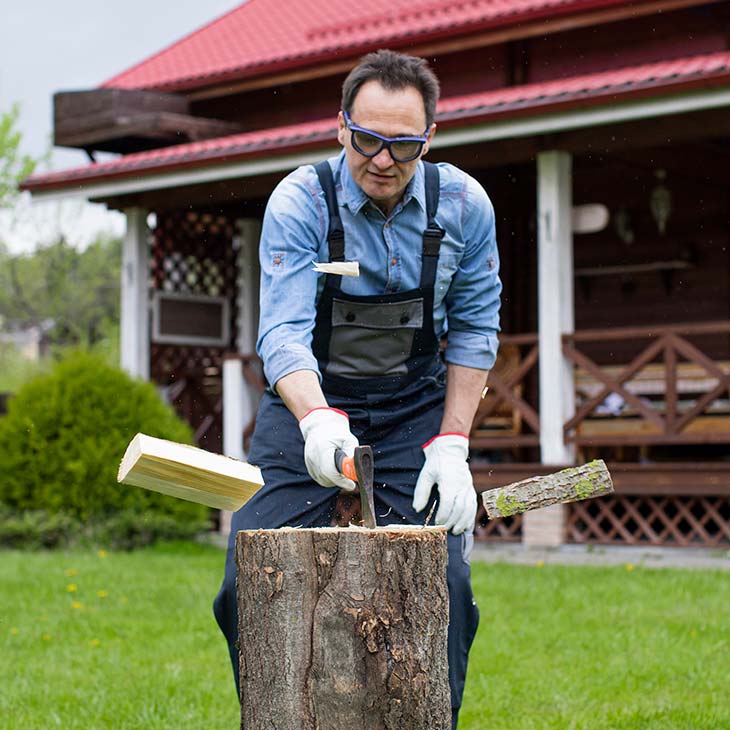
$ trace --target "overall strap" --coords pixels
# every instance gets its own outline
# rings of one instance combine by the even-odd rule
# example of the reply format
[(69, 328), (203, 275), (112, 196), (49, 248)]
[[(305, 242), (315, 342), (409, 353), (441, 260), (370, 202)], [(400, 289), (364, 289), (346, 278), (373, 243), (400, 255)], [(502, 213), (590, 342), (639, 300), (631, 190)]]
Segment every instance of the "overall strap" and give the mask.
[(321, 186), (324, 192), (329, 216), (328, 238), (330, 262), (343, 262), (345, 258), (345, 240), (344, 229), (340, 218), (335, 189), (334, 180), (329, 162), (325, 159), (314, 166)]
[(445, 232), (436, 222), (435, 217), (438, 209), (440, 189), (440, 179), (438, 167), (432, 163), (423, 160), (425, 176), (425, 186), (427, 226), (423, 233), (422, 263), (420, 287), (433, 289), (435, 282), (438, 259), (441, 242)]

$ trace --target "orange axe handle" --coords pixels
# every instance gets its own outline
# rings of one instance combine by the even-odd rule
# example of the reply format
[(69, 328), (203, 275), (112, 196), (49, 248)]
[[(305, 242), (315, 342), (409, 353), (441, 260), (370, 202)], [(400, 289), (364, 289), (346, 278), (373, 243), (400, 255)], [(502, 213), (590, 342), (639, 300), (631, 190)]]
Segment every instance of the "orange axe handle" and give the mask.
[(337, 464), (338, 471), (346, 477), (355, 482), (358, 482), (353, 456), (343, 456), (340, 462), (339, 458)]

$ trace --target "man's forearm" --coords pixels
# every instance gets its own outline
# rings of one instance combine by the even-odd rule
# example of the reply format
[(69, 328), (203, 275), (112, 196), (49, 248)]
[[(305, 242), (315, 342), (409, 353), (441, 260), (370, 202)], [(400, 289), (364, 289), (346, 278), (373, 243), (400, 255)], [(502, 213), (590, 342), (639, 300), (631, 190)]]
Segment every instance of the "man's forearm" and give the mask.
[(469, 434), (472, 424), (488, 375), (488, 371), (448, 363), (447, 370), (445, 406), (440, 433), (446, 433), (455, 432)]
[(311, 370), (300, 370), (288, 374), (277, 381), (275, 387), (277, 392), (296, 419), (300, 420), (306, 413), (315, 408), (328, 406), (326, 399), (321, 388), (317, 374)]

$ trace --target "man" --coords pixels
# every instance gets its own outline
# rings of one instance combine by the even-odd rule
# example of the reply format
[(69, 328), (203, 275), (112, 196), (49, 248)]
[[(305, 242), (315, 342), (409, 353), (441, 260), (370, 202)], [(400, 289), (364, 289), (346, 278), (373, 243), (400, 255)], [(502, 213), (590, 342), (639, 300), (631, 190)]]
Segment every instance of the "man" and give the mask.
[[(479, 183), (449, 164), (431, 165), (421, 162), (434, 136), (439, 82), (423, 60), (386, 50), (366, 55), (344, 82), (338, 136), (343, 152), (336, 158), (296, 170), (278, 185), (267, 206), (261, 237), (261, 311), (258, 347), (269, 387), (260, 405), (248, 460), (262, 468), (266, 486), (233, 517), (224, 583), (214, 605), (216, 617), (228, 640), (237, 680), (238, 668), (233, 540), (237, 530), (298, 525), (308, 527), (329, 525), (339, 489), (354, 490), (356, 485), (336, 471), (334, 454), (337, 447), (350, 454), (359, 442), (373, 446), (375, 466), (375, 505), (378, 524), (422, 524), (436, 500), (435, 523), (448, 527), (448, 583), (450, 595), (449, 666), (454, 728), (461, 703), (468, 653), (477, 628), (478, 612), (471, 594), (469, 561), (477, 499), (468, 465), (468, 435), (488, 371), (496, 358), (500, 286), (492, 205)], [(342, 261), (359, 261), (359, 277), (316, 273), (312, 263)], [(442, 359), (439, 344), (448, 329), (448, 342)]]

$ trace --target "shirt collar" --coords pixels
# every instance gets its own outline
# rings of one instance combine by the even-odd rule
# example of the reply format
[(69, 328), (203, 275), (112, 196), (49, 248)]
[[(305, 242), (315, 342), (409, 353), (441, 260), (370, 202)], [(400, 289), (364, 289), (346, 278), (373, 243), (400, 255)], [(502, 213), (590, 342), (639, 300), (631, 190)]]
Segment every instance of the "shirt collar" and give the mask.
[[(353, 215), (357, 215), (363, 207), (369, 201), (368, 197), (351, 176), (343, 150), (340, 154), (338, 161), (340, 180), (343, 192), (344, 203), (349, 209)], [(415, 200), (422, 210), (426, 210), (425, 194), (424, 165), (419, 161), (414, 175), (405, 190), (402, 202), (403, 208), (409, 203), (411, 199)]]

